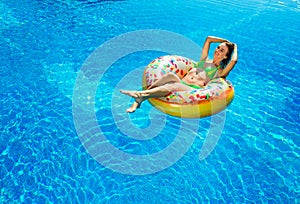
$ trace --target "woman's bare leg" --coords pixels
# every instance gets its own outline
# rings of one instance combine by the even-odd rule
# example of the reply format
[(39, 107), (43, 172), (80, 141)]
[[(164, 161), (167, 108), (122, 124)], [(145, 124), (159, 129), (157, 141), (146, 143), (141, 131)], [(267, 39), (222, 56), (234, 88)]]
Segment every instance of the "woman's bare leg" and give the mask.
[(171, 72), (163, 76), (152, 84), (152, 85), (149, 86), (148, 89), (151, 89), (155, 87), (158, 87), (171, 82), (180, 82), (180, 78), (175, 74)]
[(168, 90), (162, 87), (159, 86), (161, 86), (168, 83), (175, 82), (180, 82), (180, 79), (176, 74), (172, 73), (168, 73), (156, 81), (150, 86), (149, 86), (147, 90), (143, 91), (138, 91), (140, 92), (135, 91), (131, 91), (121, 90), (121, 93), (128, 95), (134, 98), (136, 100), (135, 101), (126, 111), (130, 113), (134, 112), (136, 109), (140, 107), (141, 103), (145, 100), (149, 98), (154, 98), (166, 96), (169, 92)]
[(156, 87), (151, 89), (142, 91), (136, 91), (120, 90), (120, 92), (126, 95), (133, 97), (135, 100), (135, 101), (130, 108), (127, 109), (127, 112), (133, 113), (137, 108), (139, 108), (141, 103), (145, 100), (151, 98), (157, 98), (165, 96), (170, 92), (169, 90), (163, 87)]

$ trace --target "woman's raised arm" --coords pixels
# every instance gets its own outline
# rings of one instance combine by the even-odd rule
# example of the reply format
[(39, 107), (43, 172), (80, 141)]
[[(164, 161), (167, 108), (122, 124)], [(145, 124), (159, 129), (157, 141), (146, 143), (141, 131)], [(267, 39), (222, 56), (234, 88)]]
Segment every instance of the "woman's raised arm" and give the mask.
[(231, 60), (223, 70), (219, 70), (218, 73), (218, 77), (222, 77), (225, 78), (234, 67), (238, 60), (238, 53), (237, 44), (234, 44), (234, 48), (233, 53), (231, 59)]
[(201, 56), (200, 61), (202, 60), (206, 60), (208, 56), (210, 47), (211, 42), (212, 43), (216, 43), (229, 42), (228, 40), (221, 38), (213, 36), (208, 36), (205, 41), (202, 49), (202, 52)]

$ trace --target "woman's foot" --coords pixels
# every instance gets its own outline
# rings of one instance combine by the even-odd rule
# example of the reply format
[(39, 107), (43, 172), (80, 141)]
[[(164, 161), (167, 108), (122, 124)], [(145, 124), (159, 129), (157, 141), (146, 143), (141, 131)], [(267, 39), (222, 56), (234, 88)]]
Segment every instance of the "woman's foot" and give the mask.
[(135, 112), (134, 111), (138, 108), (139, 108), (143, 100), (143, 98), (140, 93), (136, 91), (120, 90), (121, 93), (129, 96), (135, 99), (135, 102), (131, 105), (132, 106), (125, 111), (129, 113)]
[(144, 99), (143, 100), (142, 94), (137, 91), (121, 90), (120, 91), (121, 93), (129, 96), (133, 98), (134, 98), (137, 103), (141, 103)]
[(140, 105), (142, 104), (135, 102), (131, 105), (131, 107), (127, 109), (126, 108), (126, 112), (131, 113), (135, 112), (136, 109), (140, 108)]

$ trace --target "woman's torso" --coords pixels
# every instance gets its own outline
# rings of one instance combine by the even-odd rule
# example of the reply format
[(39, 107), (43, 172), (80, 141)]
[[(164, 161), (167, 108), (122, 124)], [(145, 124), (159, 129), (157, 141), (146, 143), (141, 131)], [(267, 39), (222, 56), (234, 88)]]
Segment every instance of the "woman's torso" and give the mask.
[(205, 61), (204, 60), (195, 64), (195, 68), (192, 68), (186, 75), (182, 80), (183, 81), (188, 84), (196, 85), (201, 86), (205, 85), (207, 83), (212, 79), (216, 77), (217, 77), (219, 67), (217, 67), (210, 61), (209, 60)]

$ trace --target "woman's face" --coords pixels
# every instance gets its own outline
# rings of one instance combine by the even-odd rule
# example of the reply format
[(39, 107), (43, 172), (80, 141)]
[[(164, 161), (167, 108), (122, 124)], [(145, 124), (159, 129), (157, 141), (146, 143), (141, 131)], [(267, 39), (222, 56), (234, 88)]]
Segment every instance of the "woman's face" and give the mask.
[(226, 54), (228, 53), (228, 48), (226, 44), (224, 43), (222, 43), (215, 49), (214, 54), (214, 59), (216, 59), (220, 61), (222, 61), (222, 60), (227, 58)]

